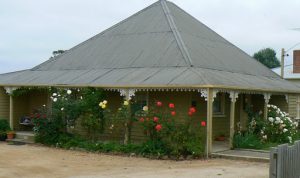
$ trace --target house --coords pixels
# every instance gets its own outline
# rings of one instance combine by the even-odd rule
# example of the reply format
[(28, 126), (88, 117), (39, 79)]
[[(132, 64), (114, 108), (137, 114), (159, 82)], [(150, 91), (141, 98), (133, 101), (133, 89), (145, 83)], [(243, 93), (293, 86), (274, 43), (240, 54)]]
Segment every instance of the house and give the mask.
[(70, 49), (63, 54), (47, 61), (31, 69), (4, 74), (0, 75), (0, 117), (9, 118), (10, 124), (16, 130), (22, 129), (17, 121), (23, 114), (29, 114), (33, 108), (48, 102), (49, 96), (44, 92), (30, 93), (25, 96), (15, 97), (10, 94), (19, 87), (62, 87), (71, 88), (94, 87), (103, 88), (109, 92), (110, 100), (119, 103), (123, 97), (127, 98), (136, 97), (148, 104), (158, 99), (164, 102), (172, 101), (184, 112), (193, 104), (197, 109), (196, 117), (207, 119), (207, 150), (210, 154), (213, 150), (213, 141), (215, 136), (224, 133), (229, 139), (230, 143), (228, 147), (232, 147), (232, 139), (238, 122), (245, 128), (248, 119), (245, 110), (245, 105), (252, 105), (258, 111), (264, 112), (264, 117), (267, 118), (267, 104), (271, 103), (276, 105), (285, 111), (289, 111), (288, 100), (290, 96), (298, 96), (300, 92), (299, 87), (290, 82), (282, 79), (276, 74), (252, 58), (244, 52), (171, 2), (160, 0), (108, 29)]
[[(300, 87), (300, 50), (294, 50), (293, 53), (293, 63), (291, 64), (285, 65), (283, 69), (283, 74), (282, 78), (292, 83), (293, 83), (299, 87)], [(289, 100), (288, 105), (289, 110), (288, 110), (291, 115), (298, 119), (300, 119), (300, 111), (298, 106), (297, 108), (297, 103), (299, 103), (300, 101), (300, 96), (292, 95), (290, 95), (288, 99)], [(281, 73), (282, 67), (280, 67), (272, 69), (274, 72), (280, 76), (282, 75)]]

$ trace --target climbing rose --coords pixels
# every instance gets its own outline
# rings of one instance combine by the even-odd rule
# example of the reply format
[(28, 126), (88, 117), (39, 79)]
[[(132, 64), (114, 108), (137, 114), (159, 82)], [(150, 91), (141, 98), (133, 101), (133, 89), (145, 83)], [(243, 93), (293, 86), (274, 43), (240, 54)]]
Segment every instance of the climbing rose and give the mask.
[(140, 122), (144, 122), (144, 118), (140, 118), (139, 120)]
[(158, 117), (154, 117), (153, 120), (154, 122), (158, 122), (159, 118)]
[(172, 116), (175, 116), (176, 114), (175, 110), (174, 112), (173, 110), (171, 113)]
[(156, 125), (155, 130), (156, 128), (157, 133), (158, 132), (162, 129), (162, 125), (161, 124), (157, 124), (159, 125)]
[(169, 108), (174, 108), (176, 106), (172, 103), (170, 103), (169, 106)]
[(206, 126), (206, 122), (204, 121), (202, 121), (201, 124), (202, 127), (205, 127)]
[(196, 111), (197, 110), (193, 107), (192, 106), (189, 110), (190, 112), (195, 113)]
[(159, 107), (163, 106), (162, 105), (162, 102), (158, 101), (157, 101), (156, 105)]
[(73, 92), (71, 90), (67, 90), (67, 94), (69, 95)]
[(188, 113), (189, 116), (192, 116), (193, 114), (190, 110)]

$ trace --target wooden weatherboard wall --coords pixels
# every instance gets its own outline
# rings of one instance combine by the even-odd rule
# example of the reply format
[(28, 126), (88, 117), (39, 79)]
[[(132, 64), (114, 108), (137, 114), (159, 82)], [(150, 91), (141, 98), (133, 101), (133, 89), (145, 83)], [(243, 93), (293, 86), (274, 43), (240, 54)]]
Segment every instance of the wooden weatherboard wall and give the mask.
[(4, 89), (5, 88), (0, 87), (0, 119), (7, 119), (8, 121), (9, 115), (9, 97), (6, 93)]

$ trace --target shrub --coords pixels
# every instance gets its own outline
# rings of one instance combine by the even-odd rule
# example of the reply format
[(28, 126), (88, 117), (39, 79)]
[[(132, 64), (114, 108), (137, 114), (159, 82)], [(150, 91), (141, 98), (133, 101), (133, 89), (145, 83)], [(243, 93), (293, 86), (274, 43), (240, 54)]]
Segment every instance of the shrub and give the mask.
[(244, 133), (240, 133), (235, 135), (234, 137), (233, 144), (235, 148), (241, 148), (258, 149), (262, 149), (263, 147), (263, 145), (260, 139), (260, 138), (257, 137), (257, 135), (250, 133), (246, 132)]
[(5, 119), (0, 119), (0, 134), (1, 132), (5, 132), (5, 133), (10, 130), (11, 130), (11, 129), (7, 120)]

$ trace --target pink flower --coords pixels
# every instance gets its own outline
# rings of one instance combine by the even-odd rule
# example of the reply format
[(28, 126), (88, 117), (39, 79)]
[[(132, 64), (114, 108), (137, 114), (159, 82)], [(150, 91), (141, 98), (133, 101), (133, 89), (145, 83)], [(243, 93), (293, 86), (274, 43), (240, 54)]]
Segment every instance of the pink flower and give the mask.
[(191, 107), (189, 110), (191, 113), (195, 113), (196, 111), (195, 107)]
[(159, 118), (158, 117), (154, 117), (153, 120), (153, 121), (157, 123), (159, 120)]
[(156, 128), (157, 133), (158, 132), (162, 129), (162, 125), (161, 124), (157, 124), (159, 125), (156, 125), (155, 130)]
[(171, 113), (172, 116), (175, 116), (176, 114), (175, 110), (174, 112), (173, 110)]
[(145, 121), (144, 118), (140, 118), (139, 120), (140, 122), (144, 122)]
[(162, 106), (162, 102), (158, 101), (157, 100), (156, 104), (159, 108), (160, 107)]
[(175, 105), (172, 103), (170, 103), (169, 106), (169, 108), (175, 108)]
[(204, 127), (206, 126), (206, 122), (205, 121), (201, 121), (201, 126)]
[(192, 116), (193, 114), (190, 110), (188, 113), (189, 116)]

